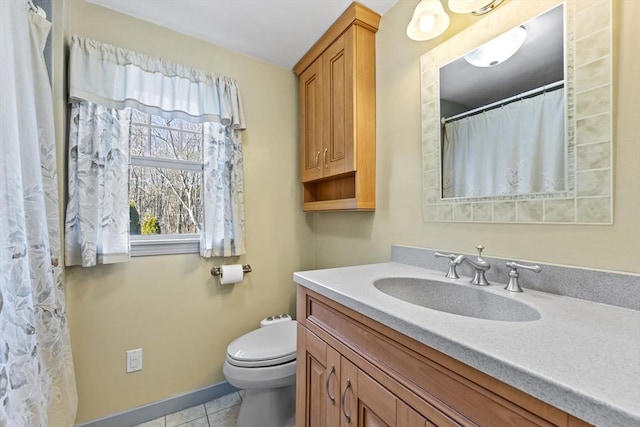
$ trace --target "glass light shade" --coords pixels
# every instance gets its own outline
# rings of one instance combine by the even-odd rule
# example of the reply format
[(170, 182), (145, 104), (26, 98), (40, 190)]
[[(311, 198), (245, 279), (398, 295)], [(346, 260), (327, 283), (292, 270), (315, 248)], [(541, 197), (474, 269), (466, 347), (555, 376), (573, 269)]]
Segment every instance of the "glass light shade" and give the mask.
[(439, 0), (421, 0), (415, 9), (411, 20), (407, 28), (407, 36), (413, 40), (420, 41), (428, 40), (436, 37), (444, 32), (449, 25), (450, 19)]
[(482, 45), (478, 48), (468, 53), (464, 57), (467, 62), (477, 67), (490, 67), (495, 66), (505, 61), (515, 54), (520, 48), (524, 42), (527, 36), (527, 32), (524, 27), (520, 26), (512, 29)]
[(478, 15), (486, 13), (492, 10), (500, 4), (501, 4), (503, 0), (448, 0), (448, 6), (451, 11), (455, 13), (463, 14), (468, 13), (472, 13)]

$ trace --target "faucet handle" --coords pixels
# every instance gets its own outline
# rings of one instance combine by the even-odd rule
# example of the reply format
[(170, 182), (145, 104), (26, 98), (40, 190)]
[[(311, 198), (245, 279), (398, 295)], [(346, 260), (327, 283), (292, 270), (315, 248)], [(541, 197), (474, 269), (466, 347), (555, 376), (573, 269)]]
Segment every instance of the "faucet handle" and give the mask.
[(439, 252), (435, 252), (434, 255), (435, 258), (447, 258), (452, 261), (458, 256), (452, 253), (448, 254), (444, 254)]
[(485, 248), (481, 245), (478, 245), (476, 248), (478, 252), (477, 261), (478, 263), (482, 264), (486, 264), (490, 266), (484, 259), (482, 256), (482, 253)]
[(508, 285), (504, 289), (511, 292), (524, 292), (520, 286), (519, 281), (519, 275), (518, 268), (523, 269), (530, 270), (536, 273), (540, 273), (542, 269), (539, 265), (525, 265), (517, 263), (513, 261), (506, 262), (507, 267), (511, 269), (509, 273), (510, 279)]
[(459, 276), (456, 270), (457, 265), (456, 261), (457, 255), (452, 253), (448, 254), (444, 254), (439, 252), (434, 253), (435, 258), (448, 258), (449, 260), (448, 266), (449, 268), (447, 273), (444, 277), (451, 279), (458, 279)]
[(517, 271), (518, 268), (525, 269), (533, 271), (537, 273), (540, 273), (542, 269), (539, 265), (524, 265), (513, 261), (506, 262), (506, 266), (512, 269)]

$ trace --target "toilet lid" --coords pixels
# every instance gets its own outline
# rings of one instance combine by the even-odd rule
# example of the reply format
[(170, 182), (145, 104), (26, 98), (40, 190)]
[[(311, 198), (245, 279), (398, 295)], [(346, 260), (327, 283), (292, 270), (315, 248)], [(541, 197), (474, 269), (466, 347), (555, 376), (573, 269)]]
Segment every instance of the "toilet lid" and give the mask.
[(234, 340), (227, 348), (227, 361), (233, 365), (244, 367), (259, 367), (272, 366), (288, 362), (295, 359), (296, 355), (296, 341), (297, 321), (287, 321), (263, 327), (250, 332)]

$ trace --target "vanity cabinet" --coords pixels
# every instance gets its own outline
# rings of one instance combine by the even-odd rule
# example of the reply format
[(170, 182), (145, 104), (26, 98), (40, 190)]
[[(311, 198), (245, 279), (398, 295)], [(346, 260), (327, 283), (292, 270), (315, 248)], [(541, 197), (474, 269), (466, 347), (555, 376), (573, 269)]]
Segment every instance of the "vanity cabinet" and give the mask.
[(300, 119), (300, 171), (303, 190), (303, 210), (308, 211), (351, 210), (373, 210), (375, 206), (375, 35), (381, 16), (357, 3), (353, 3), (336, 22), (296, 65), (293, 69), (299, 77)]
[(298, 351), (298, 379), (302, 376), (307, 379), (304, 388), (304, 406), (307, 410), (301, 411), (301, 395), (298, 396), (297, 426), (350, 426), (369, 427), (378, 426), (423, 427), (434, 425), (372, 378), (332, 347), (301, 325), (298, 325), (298, 342), (300, 343)]
[(347, 427), (356, 426), (496, 426), (500, 425), (577, 427), (589, 425), (557, 408), (545, 403), (350, 309), (298, 285), (297, 313), (298, 317), (298, 346), (296, 427), (335, 426)]

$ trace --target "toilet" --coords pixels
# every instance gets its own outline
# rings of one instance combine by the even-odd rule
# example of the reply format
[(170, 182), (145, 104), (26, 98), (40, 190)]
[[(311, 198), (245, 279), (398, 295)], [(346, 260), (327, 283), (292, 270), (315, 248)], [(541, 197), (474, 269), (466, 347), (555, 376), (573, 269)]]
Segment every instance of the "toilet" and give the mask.
[(236, 427), (286, 427), (295, 425), (296, 340), (297, 321), (289, 320), (268, 325), (252, 331), (238, 338), (229, 344), (223, 368), (223, 372), (228, 382), (235, 387), (244, 391)]

